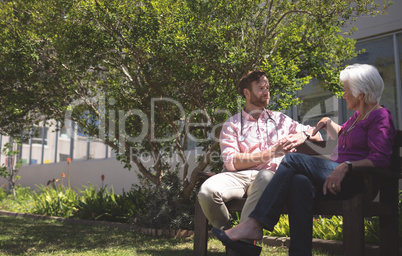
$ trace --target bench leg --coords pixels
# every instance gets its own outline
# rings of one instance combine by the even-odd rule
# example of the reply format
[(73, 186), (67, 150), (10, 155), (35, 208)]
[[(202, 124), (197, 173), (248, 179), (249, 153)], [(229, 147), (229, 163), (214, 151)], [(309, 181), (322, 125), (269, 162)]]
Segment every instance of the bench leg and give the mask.
[(343, 250), (345, 256), (364, 256), (364, 252), (365, 248), (364, 243), (364, 222), (362, 204), (362, 195), (357, 195), (351, 199), (344, 202), (343, 205), (344, 209), (343, 222)]
[(381, 255), (393, 256), (393, 255), (397, 256), (400, 255), (399, 253), (398, 238), (398, 217), (396, 216), (384, 216), (380, 217), (380, 251)]
[[(392, 208), (393, 214), (390, 216), (380, 216), (379, 220), (380, 228), (380, 251), (381, 255), (387, 255), (391, 256), (395, 255), (395, 256), (399, 255), (398, 235), (399, 231), (398, 230), (399, 226), (398, 213), (398, 193), (388, 193), (382, 191), (380, 195), (381, 197), (380, 201), (388, 203)], [(389, 186), (395, 188), (391, 191), (398, 191), (398, 183), (395, 179), (395, 181), (389, 182)]]
[(206, 217), (205, 216), (197, 199), (196, 198), (195, 207), (195, 214), (194, 235), (194, 256), (206, 256), (207, 254), (208, 231), (208, 222)]

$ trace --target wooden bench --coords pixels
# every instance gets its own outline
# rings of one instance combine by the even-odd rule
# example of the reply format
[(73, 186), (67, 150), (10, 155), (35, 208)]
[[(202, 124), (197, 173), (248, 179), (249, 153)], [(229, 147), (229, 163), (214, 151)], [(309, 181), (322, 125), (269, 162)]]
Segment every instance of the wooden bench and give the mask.
[[(401, 176), (401, 168), (402, 158), (401, 154), (402, 140), (402, 131), (397, 131), (393, 148), (390, 170), (381, 170), (374, 168), (354, 168), (353, 171), (361, 173), (365, 179), (366, 193), (359, 194), (348, 200), (330, 201), (316, 201), (314, 207), (314, 214), (321, 215), (343, 215), (343, 254), (349, 256), (362, 256), (365, 254), (364, 233), (364, 217), (379, 216), (380, 234), (380, 256), (386, 256), (399, 255), (398, 236), (398, 195), (399, 197), (398, 183)], [(195, 212), (194, 256), (203, 256), (207, 255), (208, 230), (209, 230), (208, 222), (197, 200), (196, 199)], [(309, 142), (302, 145), (298, 148), (298, 152), (316, 156), (326, 154), (334, 147), (335, 143), (327, 142), (313, 143)], [(245, 201), (245, 198), (228, 201), (226, 205), (229, 211), (241, 211)], [(370, 196), (372, 191), (371, 184), (371, 179), (378, 179), (380, 183), (379, 199), (373, 201)], [(210, 175), (206, 173), (201, 173), (204, 177)]]

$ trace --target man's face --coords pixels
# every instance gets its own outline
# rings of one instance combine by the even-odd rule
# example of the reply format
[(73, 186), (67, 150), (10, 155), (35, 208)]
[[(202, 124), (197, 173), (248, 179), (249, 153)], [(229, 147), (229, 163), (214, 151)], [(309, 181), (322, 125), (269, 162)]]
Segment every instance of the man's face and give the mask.
[(266, 77), (262, 76), (259, 81), (256, 81), (252, 82), (251, 87), (251, 91), (247, 90), (249, 89), (244, 89), (248, 91), (246, 93), (245, 91), (246, 99), (247, 101), (253, 105), (257, 107), (266, 107), (269, 103), (270, 98), (269, 87), (269, 83)]

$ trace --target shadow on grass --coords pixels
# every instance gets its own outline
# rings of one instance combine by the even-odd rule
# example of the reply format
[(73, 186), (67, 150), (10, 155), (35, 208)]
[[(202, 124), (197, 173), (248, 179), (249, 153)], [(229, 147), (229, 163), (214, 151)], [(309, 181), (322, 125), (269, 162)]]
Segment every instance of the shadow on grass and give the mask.
[[(157, 255), (166, 256), (170, 255), (179, 256), (185, 256), (192, 255), (192, 248), (193, 242), (192, 238), (180, 239), (172, 239), (146, 236), (133, 231), (93, 226), (71, 224), (54, 221), (44, 220), (37, 220), (14, 217), (0, 216), (0, 254), (5, 255), (59, 255), (64, 254), (107, 255)], [(223, 256), (224, 252), (210, 252), (208, 255)]]
[[(29, 218), (25, 218), (8, 216), (0, 216), (0, 255), (83, 255), (87, 256), (126, 255), (136, 255), (143, 256), (147, 255), (164, 256), (184, 256), (193, 255), (193, 237), (182, 239), (178, 239), (158, 237), (144, 235), (133, 230), (129, 230), (99, 226), (83, 225), (74, 224), (50, 220), (37, 220)], [(217, 239), (210, 239), (208, 243), (208, 256), (225, 256), (224, 247)], [(264, 256), (268, 255), (283, 256), (288, 255), (287, 248), (280, 247), (264, 246), (261, 255)], [(312, 255), (322, 256), (333, 255), (329, 253), (315, 251)]]

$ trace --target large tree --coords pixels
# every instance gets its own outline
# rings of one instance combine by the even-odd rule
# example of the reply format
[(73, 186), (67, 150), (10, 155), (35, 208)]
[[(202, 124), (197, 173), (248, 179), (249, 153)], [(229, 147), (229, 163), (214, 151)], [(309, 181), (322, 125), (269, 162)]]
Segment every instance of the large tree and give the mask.
[[(180, 156), (183, 170), (184, 198), (188, 198), (197, 181), (197, 173), (204, 170), (211, 161), (211, 156), (218, 148), (217, 134), (223, 121), (240, 109), (235, 84), (243, 74), (250, 70), (262, 69), (267, 71), (272, 93), (271, 108), (283, 109), (299, 102), (294, 93), (307, 84), (312, 77), (322, 80), (326, 88), (339, 95), (338, 73), (344, 61), (355, 56), (354, 41), (339, 34), (349, 20), (363, 14), (376, 15), (378, 6), (371, 0), (354, 1), (344, 0), (274, 0), (270, 1), (242, 0), (227, 1), (209, 0), (109, 0), (105, 1), (97, 0), (15, 0), (0, 2), (0, 130), (2, 134), (17, 135), (40, 120), (57, 120), (62, 122), (68, 118), (78, 123), (83, 132), (101, 139), (118, 153), (118, 158), (156, 184), (160, 182), (163, 172), (170, 168), (165, 159), (173, 151)], [(186, 141), (189, 137), (204, 147), (204, 154), (188, 180), (188, 161), (184, 152)], [(146, 152), (151, 155), (155, 164), (148, 169), (140, 156)], [(387, 9), (388, 3), (384, 3), (382, 10)]]

